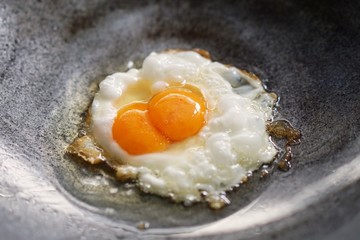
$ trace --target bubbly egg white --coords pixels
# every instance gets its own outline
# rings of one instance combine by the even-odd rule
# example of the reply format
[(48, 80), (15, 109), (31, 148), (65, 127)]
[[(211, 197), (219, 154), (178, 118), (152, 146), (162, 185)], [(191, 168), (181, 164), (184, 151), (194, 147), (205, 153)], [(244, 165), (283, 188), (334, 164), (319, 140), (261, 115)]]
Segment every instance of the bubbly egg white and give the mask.
[[(91, 108), (92, 118), (91, 128), (98, 144), (114, 159), (123, 165), (121, 170), (136, 173), (139, 185), (143, 191), (165, 196), (170, 196), (176, 201), (192, 202), (202, 200), (201, 192), (205, 191), (209, 199), (218, 196), (241, 182), (246, 176), (248, 172), (256, 169), (262, 164), (272, 161), (277, 152), (266, 131), (266, 123), (271, 117), (274, 100), (263, 89), (260, 82), (255, 80), (233, 67), (226, 66), (217, 62), (213, 62), (192, 51), (171, 53), (151, 53), (144, 61), (141, 69), (132, 69), (124, 73), (116, 73), (108, 77), (100, 83), (100, 90), (96, 95)], [(148, 101), (154, 94), (171, 86), (181, 86), (185, 84), (191, 84), (202, 90), (208, 105), (207, 123), (198, 134), (183, 141), (173, 144), (166, 151), (140, 155), (129, 155), (112, 139), (112, 126), (118, 110), (124, 105), (134, 101)]]

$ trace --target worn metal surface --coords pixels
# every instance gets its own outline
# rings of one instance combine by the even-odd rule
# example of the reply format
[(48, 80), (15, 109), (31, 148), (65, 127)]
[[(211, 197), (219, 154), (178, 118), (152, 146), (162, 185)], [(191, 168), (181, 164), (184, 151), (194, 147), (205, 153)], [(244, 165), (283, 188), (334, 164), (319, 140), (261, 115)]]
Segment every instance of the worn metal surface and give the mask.
[[(1, 239), (106, 239), (180, 237), (218, 238), (220, 233), (224, 239), (325, 239), (346, 233), (346, 237), (354, 240), (360, 212), (360, 70), (360, 33), (359, 4), (352, 1), (331, 2), (303, 1), (184, 1), (179, 2), (161, 1), (36, 1), (2, 0), (0, 4), (0, 225)], [(91, 102), (97, 83), (106, 75), (124, 69), (129, 59), (138, 62), (152, 51), (174, 48), (202, 48), (210, 51), (216, 60), (254, 71), (267, 81), (267, 86), (281, 96), (280, 113), (303, 132), (302, 144), (294, 148), (293, 168), (285, 174), (275, 170), (265, 181), (254, 178), (245, 186), (230, 194), (232, 205), (222, 211), (214, 212), (200, 204), (187, 208), (157, 197), (144, 195), (113, 180), (109, 169), (104, 166), (98, 169), (64, 156), (65, 148), (76, 135), (82, 114)], [(144, 231), (135, 228), (140, 221), (149, 222), (150, 228)]]

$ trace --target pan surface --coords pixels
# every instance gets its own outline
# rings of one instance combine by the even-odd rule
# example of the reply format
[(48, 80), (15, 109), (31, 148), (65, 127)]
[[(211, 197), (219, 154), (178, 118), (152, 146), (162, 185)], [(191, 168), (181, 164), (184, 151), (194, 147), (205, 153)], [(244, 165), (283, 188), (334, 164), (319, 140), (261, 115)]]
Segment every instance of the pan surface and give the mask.
[[(134, 1), (97, 0), (36, 1), (5, 0), (0, 3), (0, 221), (1, 239), (111, 239), (144, 238), (156, 239), (168, 237), (244, 239), (355, 239), (360, 223), (360, 20), (358, 16), (360, 4), (353, 1)], [(133, 60), (137, 65), (151, 52), (170, 48), (190, 49), (199, 48), (208, 50), (216, 61), (229, 64), (255, 72), (264, 80), (268, 88), (280, 95), (280, 114), (303, 132), (302, 144), (293, 147), (293, 167), (286, 173), (275, 170), (264, 180), (255, 175), (249, 183), (229, 194), (232, 204), (221, 211), (212, 211), (203, 204), (186, 207), (155, 196), (141, 194), (131, 186), (117, 182), (112, 177), (112, 171), (105, 165), (96, 168), (65, 155), (66, 146), (76, 137), (83, 114), (91, 103), (99, 82), (108, 74), (125, 70), (128, 62)]]

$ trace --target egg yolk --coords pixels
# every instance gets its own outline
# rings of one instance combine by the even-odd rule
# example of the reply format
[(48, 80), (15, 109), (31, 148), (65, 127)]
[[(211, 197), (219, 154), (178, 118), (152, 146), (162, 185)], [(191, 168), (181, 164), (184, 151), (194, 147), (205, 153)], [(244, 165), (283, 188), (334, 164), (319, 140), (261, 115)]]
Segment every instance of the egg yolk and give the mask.
[(147, 108), (147, 104), (143, 103), (135, 103), (126, 106), (118, 111), (117, 116), (113, 125), (112, 129), (113, 139), (126, 151), (130, 154), (136, 155), (141, 154), (163, 151), (167, 148), (169, 144), (169, 140), (158, 131), (151, 123), (149, 119)]
[(206, 104), (202, 96), (199, 96), (191, 91), (186, 89), (180, 89), (170, 89), (162, 91), (153, 97), (149, 102), (148, 106), (149, 112), (149, 116), (154, 126), (172, 141), (180, 141), (194, 135), (202, 128), (205, 123)]
[(136, 155), (162, 151), (168, 148), (171, 143), (183, 140), (194, 135), (202, 128), (206, 121), (205, 116), (207, 111), (205, 99), (197, 93), (185, 88), (170, 88), (153, 96), (148, 103), (135, 103), (127, 105), (119, 110), (112, 129), (113, 138), (124, 150), (130, 154)]

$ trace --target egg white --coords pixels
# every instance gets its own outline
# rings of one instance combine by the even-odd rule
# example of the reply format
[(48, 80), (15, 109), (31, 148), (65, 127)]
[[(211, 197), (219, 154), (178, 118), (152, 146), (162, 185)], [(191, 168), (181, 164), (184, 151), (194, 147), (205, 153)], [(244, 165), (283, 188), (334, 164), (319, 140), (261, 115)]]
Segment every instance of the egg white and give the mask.
[[(138, 184), (143, 191), (165, 196), (170, 196), (176, 201), (190, 202), (202, 200), (202, 193), (206, 193), (208, 202), (216, 198), (242, 181), (246, 176), (248, 172), (256, 169), (262, 164), (272, 161), (277, 152), (266, 131), (266, 123), (272, 116), (272, 107), (275, 100), (261, 87), (261, 82), (252, 78), (238, 69), (215, 62), (203, 57), (194, 51), (183, 51), (179, 52), (151, 53), (144, 61), (141, 69), (132, 69), (124, 73), (116, 73), (107, 77), (100, 84), (100, 90), (96, 95), (91, 108), (91, 127), (96, 141), (110, 156), (113, 162), (119, 163), (122, 172), (130, 172), (137, 176)], [(162, 152), (139, 155), (130, 155), (119, 146), (112, 138), (112, 126), (118, 110), (124, 105), (134, 101), (148, 101), (154, 94), (171, 86), (181, 86), (185, 84), (191, 84), (201, 89), (207, 102), (209, 110), (207, 117), (207, 123), (198, 134), (180, 142), (172, 144), (169, 149)]]

